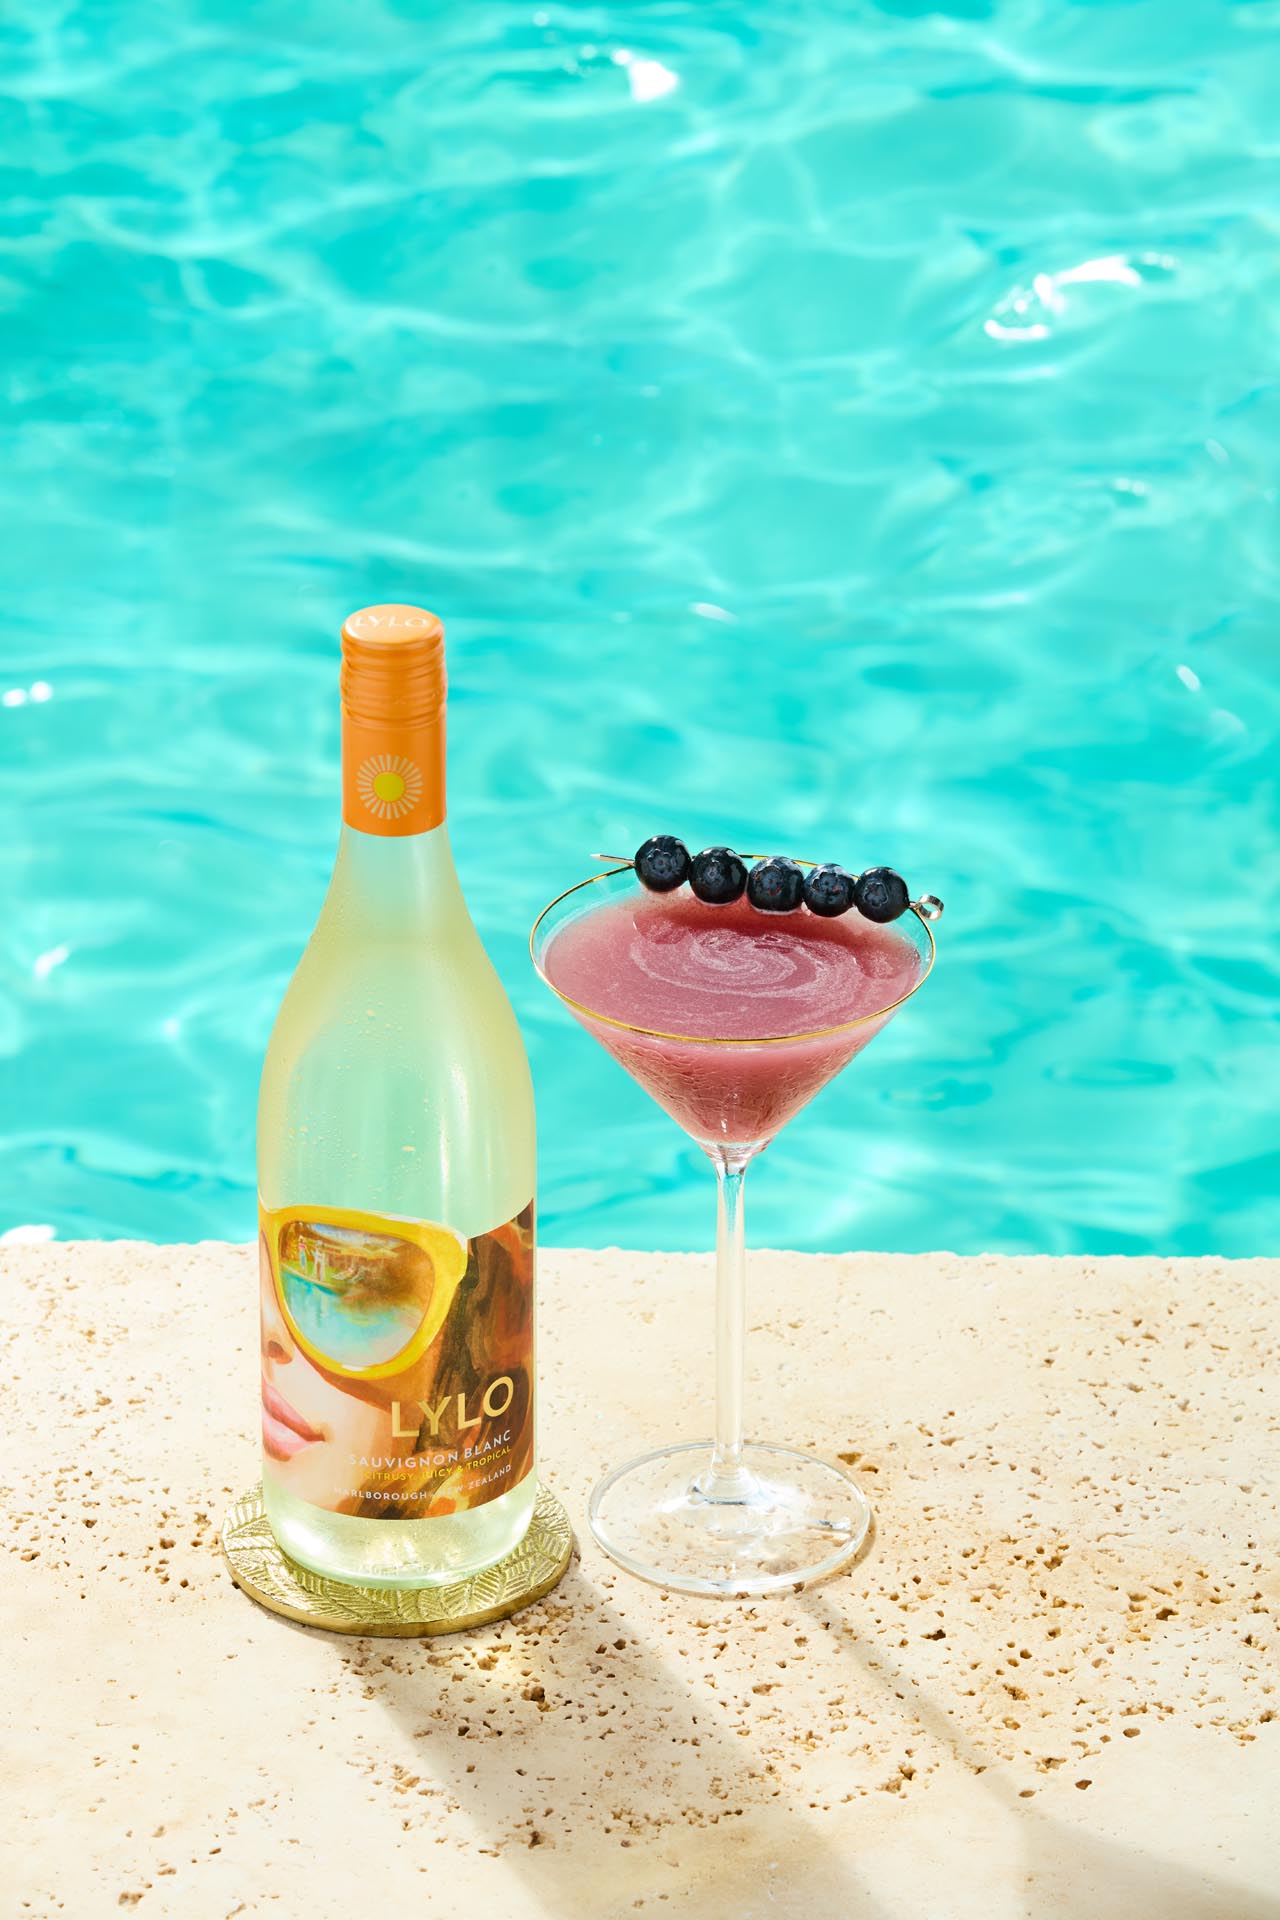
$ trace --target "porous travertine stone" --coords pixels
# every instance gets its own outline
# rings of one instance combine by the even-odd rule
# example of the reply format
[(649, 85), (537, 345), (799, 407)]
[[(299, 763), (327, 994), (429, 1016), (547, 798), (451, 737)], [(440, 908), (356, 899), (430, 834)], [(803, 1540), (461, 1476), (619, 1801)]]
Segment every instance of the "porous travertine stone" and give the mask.
[(346, 1916), (617, 1920), (637, 1914), (715, 1920), (1257, 1920), (1280, 1914), (1280, 1595), (1274, 1511), (1280, 1468), (1276, 1263), (752, 1255), (750, 1428), (851, 1462), (877, 1504), (877, 1534), (853, 1571), (783, 1599), (725, 1605), (665, 1594), (615, 1572), (582, 1531), (586, 1492), (605, 1465), (708, 1426), (710, 1262), (689, 1256), (547, 1251), (540, 1262), (543, 1467), (578, 1523), (582, 1557), (550, 1600), (509, 1622), (437, 1643), (340, 1640), (265, 1615), (232, 1587), (216, 1547), (224, 1507), (256, 1477), (256, 1269), (248, 1249), (111, 1243), (6, 1249), (0, 1269), (4, 1808), (0, 1871), (4, 1915)]

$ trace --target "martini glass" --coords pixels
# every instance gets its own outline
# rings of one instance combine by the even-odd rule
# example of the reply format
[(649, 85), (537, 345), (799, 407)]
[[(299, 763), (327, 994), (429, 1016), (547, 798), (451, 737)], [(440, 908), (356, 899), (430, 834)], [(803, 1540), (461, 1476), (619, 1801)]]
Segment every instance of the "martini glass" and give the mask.
[(715, 1167), (718, 1193), (715, 1439), (665, 1446), (611, 1470), (591, 1495), (588, 1519), (597, 1542), (621, 1566), (664, 1587), (699, 1594), (754, 1594), (783, 1589), (829, 1574), (857, 1553), (870, 1525), (871, 1505), (842, 1469), (800, 1449), (744, 1440), (745, 1287), (743, 1185), (748, 1163), (808, 1101), (868, 1043), (929, 975), (936, 949), (926, 918), (940, 910), (932, 899), (918, 903), (890, 925), (875, 925), (853, 912), (836, 918), (759, 912), (744, 899), (730, 905), (705, 905), (688, 892), (647, 894), (629, 866), (616, 866), (572, 887), (543, 910), (531, 933), (531, 956), (540, 975), (576, 1017), (706, 1152)]

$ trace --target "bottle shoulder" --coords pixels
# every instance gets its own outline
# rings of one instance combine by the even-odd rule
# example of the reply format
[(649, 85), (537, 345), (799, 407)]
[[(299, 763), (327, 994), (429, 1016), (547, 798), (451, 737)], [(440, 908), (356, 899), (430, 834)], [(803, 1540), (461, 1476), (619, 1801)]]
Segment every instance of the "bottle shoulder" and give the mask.
[(532, 1090), (524, 1042), (508, 994), (473, 927), (467, 940), (383, 942), (335, 941), (318, 925), (287, 987), (269, 1040), (263, 1074), (263, 1099), (277, 1082), (288, 1083), (292, 1100), (317, 1099), (333, 1102), (341, 1098), (336, 1082), (359, 1083), (361, 1102), (382, 1098), (408, 1078), (430, 1109), (483, 1108), (500, 1082), (507, 1102), (531, 1108)]
[(483, 1230), (517, 1214), (534, 1193), (536, 1148), (533, 1086), (524, 1045), (506, 994), (488, 964), (424, 975), (374, 967), (335, 982), (328, 969), (312, 961), (301, 964), (279, 1014), (264, 1064), (258, 1111), (258, 1154), (261, 1189), (269, 1204), (283, 1205), (310, 1200), (439, 1220), (469, 1232)]

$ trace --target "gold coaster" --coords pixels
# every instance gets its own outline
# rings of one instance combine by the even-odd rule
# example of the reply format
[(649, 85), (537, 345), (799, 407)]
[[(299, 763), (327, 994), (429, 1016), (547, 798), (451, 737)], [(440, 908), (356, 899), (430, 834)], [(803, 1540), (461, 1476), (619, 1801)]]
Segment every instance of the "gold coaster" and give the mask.
[(236, 1501), (225, 1517), (221, 1533), (221, 1547), (233, 1580), (248, 1596), (271, 1611), (302, 1624), (343, 1634), (381, 1636), (424, 1636), (456, 1633), (507, 1617), (547, 1595), (559, 1582), (570, 1563), (574, 1542), (567, 1511), (549, 1488), (540, 1484), (529, 1529), (515, 1550), (495, 1565), (453, 1585), (413, 1589), (359, 1587), (310, 1572), (286, 1557), (269, 1529), (260, 1484)]

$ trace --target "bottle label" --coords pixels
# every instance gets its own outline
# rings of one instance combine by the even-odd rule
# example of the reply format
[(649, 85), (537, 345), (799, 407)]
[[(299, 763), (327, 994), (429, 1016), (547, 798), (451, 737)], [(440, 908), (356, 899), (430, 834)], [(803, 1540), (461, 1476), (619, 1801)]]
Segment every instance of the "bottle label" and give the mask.
[(261, 1209), (259, 1237), (264, 1471), (283, 1490), (337, 1514), (393, 1520), (437, 1517), (476, 1508), (516, 1487), (533, 1468), (533, 1202), (512, 1221), (469, 1240), (440, 1225), (339, 1209)]

